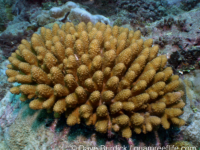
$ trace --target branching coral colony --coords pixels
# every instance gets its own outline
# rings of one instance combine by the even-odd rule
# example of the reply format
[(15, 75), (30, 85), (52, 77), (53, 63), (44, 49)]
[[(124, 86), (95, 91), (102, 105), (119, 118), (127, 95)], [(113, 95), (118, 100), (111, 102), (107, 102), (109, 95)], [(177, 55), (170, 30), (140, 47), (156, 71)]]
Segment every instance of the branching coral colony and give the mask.
[(174, 91), (179, 84), (179, 77), (175, 75), (170, 67), (165, 68), (167, 58), (163, 55), (157, 56), (159, 48), (157, 45), (152, 46), (153, 40), (149, 39), (145, 41), (141, 40), (141, 31), (130, 31), (126, 28), (116, 26), (112, 27), (99, 22), (94, 25), (90, 22), (86, 24), (82, 22), (76, 26), (68, 22), (60, 27), (55, 23), (52, 30), (41, 27), (41, 35), (33, 34), (30, 42), (23, 40), (16, 51), (9, 58), (10, 63), (6, 72), (9, 82), (17, 82), (22, 84), (9, 90), (13, 93), (17, 94), (21, 93), (20, 101), (34, 98), (29, 105), (31, 109), (42, 109), (53, 110), (56, 117), (64, 113), (67, 119), (66, 122), (69, 126), (78, 125), (82, 119), (88, 125), (95, 125), (96, 131), (103, 133), (111, 130), (121, 133), (123, 137), (128, 138), (132, 137), (132, 130), (138, 134), (150, 132), (161, 125), (167, 130), (171, 123), (181, 127), (186, 122), (178, 117), (183, 113), (182, 109), (185, 104), (181, 99), (183, 91)]

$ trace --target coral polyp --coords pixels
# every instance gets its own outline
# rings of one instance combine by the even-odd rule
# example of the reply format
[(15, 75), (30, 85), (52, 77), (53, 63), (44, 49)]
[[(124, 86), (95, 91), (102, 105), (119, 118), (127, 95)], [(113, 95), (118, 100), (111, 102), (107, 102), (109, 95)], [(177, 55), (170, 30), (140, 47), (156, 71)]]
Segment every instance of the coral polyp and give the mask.
[(172, 68), (166, 67), (167, 59), (165, 55), (157, 56), (159, 48), (158, 45), (152, 45), (153, 40), (149, 39), (145, 41), (141, 38), (141, 32), (138, 30), (135, 32), (126, 28), (115, 26), (113, 27), (99, 22), (94, 25), (90, 22), (86, 24), (82, 22), (77, 25), (67, 22), (60, 27), (55, 23), (52, 29), (41, 27), (41, 34), (33, 34), (30, 42), (23, 40), (16, 51), (9, 58), (10, 63), (6, 72), (9, 82), (18, 82), (22, 85), (11, 88), (10, 91), (15, 94), (21, 94), (20, 100), (25, 101), (28, 99), (33, 99), (29, 105), (31, 109), (42, 109), (53, 110), (57, 117), (64, 113), (66, 117), (66, 123), (70, 126), (83, 122), (87, 125), (94, 125), (96, 130), (101, 133), (106, 133), (111, 130), (121, 133), (123, 137), (128, 138), (132, 137), (132, 132), (136, 132), (137, 134), (150, 132), (161, 125), (166, 129), (169, 129), (171, 123), (180, 126), (184, 125), (186, 122), (178, 117), (184, 113), (182, 109), (186, 104), (180, 99), (184, 92), (175, 90), (179, 85), (179, 76), (173, 74)]

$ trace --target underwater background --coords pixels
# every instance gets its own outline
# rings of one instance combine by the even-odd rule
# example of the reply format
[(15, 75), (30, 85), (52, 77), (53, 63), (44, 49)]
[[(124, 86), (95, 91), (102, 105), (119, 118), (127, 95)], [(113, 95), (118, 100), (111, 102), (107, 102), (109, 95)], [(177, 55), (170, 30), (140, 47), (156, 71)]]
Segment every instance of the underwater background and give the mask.
[[(76, 0), (72, 1), (64, 0), (0, 0), (0, 103), (0, 150), (70, 150), (75, 149), (86, 150), (93, 149), (112, 150), (162, 148), (171, 150), (176, 149), (195, 150), (200, 150), (200, 0), (95, 0)], [(157, 130), (149, 132), (137, 134), (133, 132), (131, 137), (127, 138), (115, 132), (99, 133), (94, 126), (88, 126), (82, 122), (71, 127), (67, 125), (65, 115), (60, 115), (58, 119), (54, 113), (43, 110), (34, 110), (29, 107), (31, 99), (24, 101), (20, 100), (21, 94), (14, 94), (9, 91), (14, 86), (20, 86), (17, 82), (12, 83), (8, 82), (8, 74), (6, 74), (7, 67), (10, 63), (9, 57), (18, 49), (23, 38), (32, 42), (31, 38), (34, 33), (40, 34), (42, 26), (51, 30), (56, 22), (60, 27), (67, 22), (71, 22), (75, 26), (82, 22), (95, 24), (99, 22), (103, 23), (112, 27), (116, 26), (135, 31), (140, 30), (142, 35), (141, 37), (144, 41), (148, 39), (153, 39), (152, 45), (159, 45), (158, 56), (165, 55), (168, 59), (166, 67), (171, 67), (174, 75), (179, 75), (179, 85), (176, 90), (182, 90), (184, 94), (181, 99), (185, 104), (183, 109), (184, 113), (179, 117), (185, 121), (184, 125), (177, 127), (172, 124), (168, 130), (160, 126)]]

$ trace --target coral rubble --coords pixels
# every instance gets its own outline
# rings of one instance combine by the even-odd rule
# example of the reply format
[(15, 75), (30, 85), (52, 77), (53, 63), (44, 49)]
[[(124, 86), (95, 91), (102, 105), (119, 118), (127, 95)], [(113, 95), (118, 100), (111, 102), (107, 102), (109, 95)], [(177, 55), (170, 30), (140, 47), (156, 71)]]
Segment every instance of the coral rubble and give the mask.
[[(49, 15), (57, 20), (62, 20), (62, 21), (66, 19), (71, 22), (76, 21), (74, 20), (81, 22), (90, 22), (94, 23), (94, 24), (98, 22), (102, 22), (108, 24), (110, 24), (110, 20), (107, 18), (101, 15), (94, 15), (89, 12), (83, 8), (82, 8), (77, 4), (73, 2), (69, 1), (63, 5), (59, 7), (54, 7), (49, 10)], [(41, 13), (41, 19), (43, 18)]]
[(159, 48), (157, 45), (152, 46), (153, 40), (149, 39), (145, 41), (141, 40), (141, 31), (130, 31), (126, 28), (116, 26), (112, 27), (99, 22), (94, 25), (90, 21), (86, 24), (82, 22), (77, 25), (68, 22), (60, 27), (55, 23), (52, 30), (42, 27), (40, 35), (34, 33), (30, 42), (23, 40), (16, 51), (9, 58), (10, 63), (6, 72), (9, 82), (17, 82), (22, 84), (9, 89), (14, 94), (21, 94), (20, 100), (25, 101), (28, 99), (33, 99), (29, 105), (31, 109), (46, 109), (54, 112), (55, 117), (59, 117), (61, 114), (65, 113), (67, 125), (71, 126), (78, 124), (82, 121), (87, 125), (95, 125), (96, 131), (102, 133), (106, 133), (112, 130), (121, 133), (123, 137), (128, 138), (132, 137), (132, 131), (138, 134), (150, 132), (161, 125), (166, 129), (169, 129), (171, 123), (180, 126), (184, 125), (186, 122), (178, 117), (183, 113), (182, 107), (186, 104), (180, 99), (184, 92), (175, 90), (179, 84), (179, 77), (175, 75), (170, 67), (165, 68), (167, 58), (163, 55), (157, 56)]
[(186, 141), (179, 141), (172, 143), (172, 146), (176, 147), (177, 150), (179, 150), (188, 148), (192, 149), (190, 148), (195, 148), (190, 142)]

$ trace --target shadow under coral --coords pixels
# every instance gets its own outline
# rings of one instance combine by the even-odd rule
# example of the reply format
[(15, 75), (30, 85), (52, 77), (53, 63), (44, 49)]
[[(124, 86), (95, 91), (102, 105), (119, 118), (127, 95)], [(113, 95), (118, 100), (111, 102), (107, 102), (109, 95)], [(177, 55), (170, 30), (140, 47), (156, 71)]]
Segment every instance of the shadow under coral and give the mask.
[[(130, 149), (130, 145), (127, 139), (124, 138), (120, 135), (116, 133), (110, 138), (106, 134), (102, 134), (98, 132), (96, 132), (94, 126), (88, 126), (83, 123), (77, 124), (71, 127), (69, 127), (66, 123), (66, 119), (64, 115), (61, 115), (61, 116), (58, 120), (55, 127), (55, 133), (63, 133), (65, 128), (69, 128), (69, 132), (66, 135), (68, 141), (71, 142), (75, 140), (80, 136), (82, 136), (86, 138), (86, 139), (90, 139), (94, 133), (96, 137), (96, 142), (97, 146), (106, 145), (106, 142), (112, 141), (114, 145), (120, 144), (121, 146), (125, 146)], [(134, 144), (134, 146), (140, 146), (140, 143), (144, 143), (145, 146), (157, 146), (159, 141), (159, 146), (165, 146), (167, 142), (168, 143), (171, 143), (175, 141), (175, 139), (176, 135), (180, 132), (179, 128), (171, 125), (170, 129), (166, 130), (165, 129), (161, 127), (156, 131), (150, 132), (146, 134), (135, 134), (134, 132), (131, 138)], [(32, 125), (32, 129), (36, 132), (38, 128), (44, 125), (46, 129), (50, 129), (55, 120), (53, 113), (49, 113), (48, 114), (46, 110), (40, 110), (39, 114), (37, 116)], [(22, 114), (22, 119), (24, 119), (27, 117), (33, 116), (38, 110), (33, 110), (28, 107)], [(31, 101), (27, 101), (25, 105), (29, 105), (27, 104)]]

